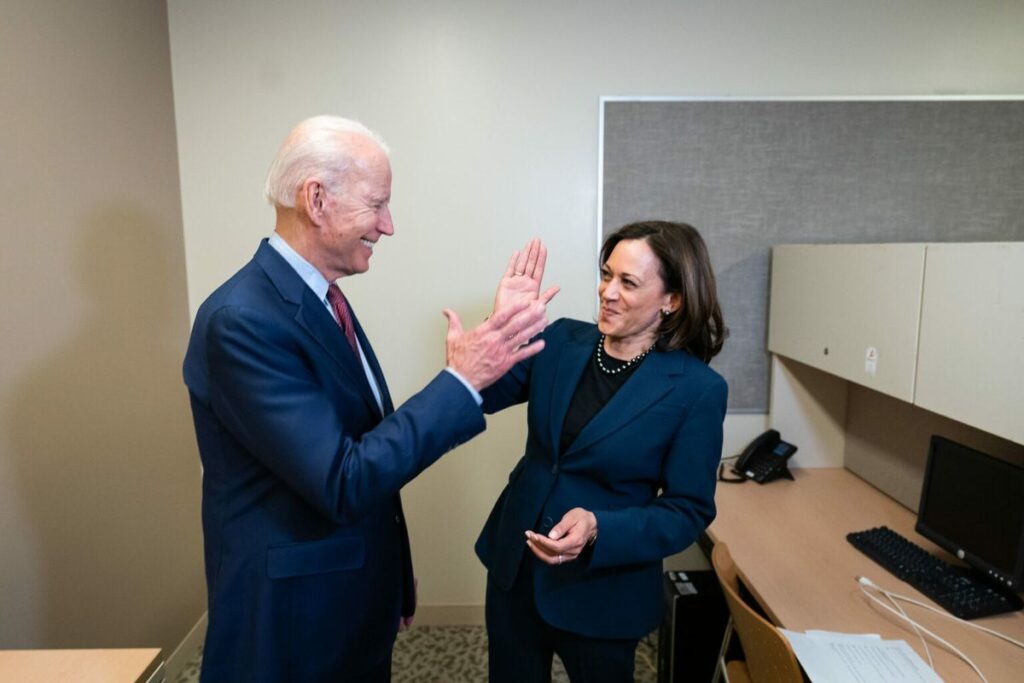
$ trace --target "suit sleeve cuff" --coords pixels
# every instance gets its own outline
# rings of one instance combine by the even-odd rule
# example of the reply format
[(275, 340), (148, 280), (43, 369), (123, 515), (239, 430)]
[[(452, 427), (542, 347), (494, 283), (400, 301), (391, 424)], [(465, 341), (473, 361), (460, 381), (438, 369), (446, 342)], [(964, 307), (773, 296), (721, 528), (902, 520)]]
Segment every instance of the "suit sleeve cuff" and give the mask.
[(636, 541), (637, 535), (634, 521), (630, 519), (631, 515), (620, 511), (593, 511), (598, 522), (599, 537), (591, 548), (592, 553), (589, 559), (588, 567), (595, 569), (622, 564), (624, 559), (630, 556), (630, 548)]
[(480, 393), (459, 373), (450, 367), (443, 368), (461, 382), (470, 393), (476, 402), (478, 406), (482, 406), (483, 402), (483, 399)]

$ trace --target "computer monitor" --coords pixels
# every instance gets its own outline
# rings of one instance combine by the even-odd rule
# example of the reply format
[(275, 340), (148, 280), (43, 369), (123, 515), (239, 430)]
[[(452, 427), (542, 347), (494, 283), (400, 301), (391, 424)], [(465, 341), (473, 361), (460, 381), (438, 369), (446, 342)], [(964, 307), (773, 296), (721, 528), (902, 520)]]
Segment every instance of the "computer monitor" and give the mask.
[(1012, 464), (938, 436), (932, 436), (916, 526), (918, 532), (952, 553), (998, 583), (1019, 593), (1024, 583), (1024, 468)]

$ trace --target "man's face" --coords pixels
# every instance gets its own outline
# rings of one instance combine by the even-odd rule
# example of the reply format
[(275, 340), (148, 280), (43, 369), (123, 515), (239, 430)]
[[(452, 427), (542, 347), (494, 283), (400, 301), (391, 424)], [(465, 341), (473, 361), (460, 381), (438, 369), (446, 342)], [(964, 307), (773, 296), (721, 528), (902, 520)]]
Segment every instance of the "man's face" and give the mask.
[(324, 208), (325, 219), (318, 233), (318, 252), (329, 279), (366, 272), (375, 245), (382, 236), (393, 234), (394, 230), (389, 205), (391, 190), (391, 168), (386, 156), (375, 144), (367, 140), (359, 140), (356, 156), (360, 160), (349, 169), (340, 190), (326, 193)]

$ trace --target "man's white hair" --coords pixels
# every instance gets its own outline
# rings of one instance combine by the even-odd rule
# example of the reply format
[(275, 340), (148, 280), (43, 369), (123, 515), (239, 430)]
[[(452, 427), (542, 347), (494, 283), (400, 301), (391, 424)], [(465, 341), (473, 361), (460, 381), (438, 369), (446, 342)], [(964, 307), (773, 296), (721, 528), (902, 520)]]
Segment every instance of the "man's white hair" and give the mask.
[(390, 153), (387, 145), (379, 135), (357, 121), (335, 116), (322, 115), (309, 118), (299, 123), (291, 132), (278, 151), (269, 169), (265, 185), (264, 194), (268, 202), (276, 206), (294, 208), (296, 194), (308, 178), (316, 176), (322, 181), (329, 192), (337, 192), (342, 188), (345, 172), (358, 160), (353, 155), (351, 145), (353, 135), (366, 137), (378, 145), (386, 156)]

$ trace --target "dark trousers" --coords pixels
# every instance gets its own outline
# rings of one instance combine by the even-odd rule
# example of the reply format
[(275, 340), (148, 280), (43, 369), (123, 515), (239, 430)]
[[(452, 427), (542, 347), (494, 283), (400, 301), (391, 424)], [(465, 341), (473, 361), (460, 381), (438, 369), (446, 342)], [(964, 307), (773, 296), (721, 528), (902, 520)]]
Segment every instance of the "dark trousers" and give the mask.
[(346, 677), (343, 683), (390, 683), (391, 679), (391, 671), (392, 657), (390, 652), (387, 657), (368, 671), (353, 677)]
[(535, 558), (527, 556), (513, 589), (507, 592), (499, 590), (488, 577), (486, 597), (486, 621), (488, 633), (489, 683), (550, 683), (553, 653), (558, 654), (572, 683), (632, 683), (638, 639), (608, 639), (592, 638), (557, 629), (544, 622), (535, 605), (532, 568)]

